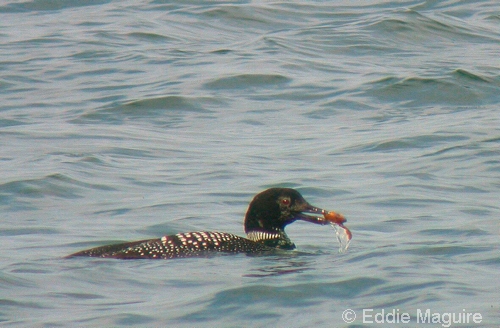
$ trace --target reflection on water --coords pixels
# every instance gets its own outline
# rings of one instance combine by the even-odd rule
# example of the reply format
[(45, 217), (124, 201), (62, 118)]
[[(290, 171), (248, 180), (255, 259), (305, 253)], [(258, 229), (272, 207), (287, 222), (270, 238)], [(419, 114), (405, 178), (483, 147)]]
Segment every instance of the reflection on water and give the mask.
[(315, 268), (311, 266), (314, 261), (305, 261), (307, 254), (303, 253), (299, 254), (295, 252), (289, 252), (289, 255), (276, 256), (272, 256), (269, 258), (266, 257), (265, 261), (263, 261), (264, 265), (260, 267), (251, 269), (251, 273), (244, 274), (243, 276), (248, 277), (256, 277), (275, 276), (291, 274), (296, 273), (302, 273)]

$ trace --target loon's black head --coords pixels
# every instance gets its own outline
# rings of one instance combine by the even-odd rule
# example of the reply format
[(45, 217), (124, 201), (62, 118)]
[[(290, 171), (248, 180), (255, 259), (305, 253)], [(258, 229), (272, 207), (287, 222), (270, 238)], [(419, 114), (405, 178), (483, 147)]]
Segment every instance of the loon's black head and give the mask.
[[(317, 207), (310, 205), (301, 195), (298, 191), (288, 188), (270, 188), (256, 195), (250, 204), (246, 214), (244, 226), (246, 232), (250, 239), (257, 241), (266, 240), (273, 240), (284, 239), (280, 242), (266, 243), (270, 246), (276, 246), (284, 248), (295, 248), (284, 232), (285, 226), (297, 220), (302, 220), (318, 224), (327, 224), (323, 216), (326, 211)], [(314, 216), (304, 214), (306, 213), (317, 214)]]

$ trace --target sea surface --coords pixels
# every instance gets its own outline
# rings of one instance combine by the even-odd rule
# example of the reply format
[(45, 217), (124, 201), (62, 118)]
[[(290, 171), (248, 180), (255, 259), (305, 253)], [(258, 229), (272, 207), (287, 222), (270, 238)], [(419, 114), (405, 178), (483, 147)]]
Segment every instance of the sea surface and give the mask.
[[(500, 3), (496, 1), (234, 1), (2, 0), (0, 6), (0, 325), (7, 327), (102, 327), (106, 326), (169, 327), (498, 327), (500, 320)], [(354, 237), (347, 252), (341, 254), (333, 227), (297, 222), (287, 227), (287, 232), (298, 248), (288, 254), (261, 256), (238, 255), (172, 260), (65, 259), (65, 255), (96, 246), (158, 237), (179, 232), (215, 230), (244, 235), (242, 223), (249, 202), (257, 192), (276, 186), (297, 188), (312, 205), (344, 213)]]

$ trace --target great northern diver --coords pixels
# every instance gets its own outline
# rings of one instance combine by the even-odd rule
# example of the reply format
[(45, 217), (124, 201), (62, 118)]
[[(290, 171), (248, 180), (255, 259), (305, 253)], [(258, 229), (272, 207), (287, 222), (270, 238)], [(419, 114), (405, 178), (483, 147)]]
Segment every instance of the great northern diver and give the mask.
[[(297, 220), (301, 220), (322, 225), (335, 223), (341, 226), (346, 221), (342, 215), (333, 212), (329, 212), (309, 204), (298, 191), (288, 188), (270, 188), (256, 195), (249, 205), (244, 222), (245, 231), (247, 238), (224, 232), (193, 232), (164, 236), (158, 239), (153, 239), (98, 247), (82, 251), (69, 255), (68, 257), (82, 256), (123, 259), (166, 259), (203, 256), (211, 252), (234, 253), (258, 253), (271, 252), (277, 249), (293, 250), (295, 247), (284, 231), (285, 226)], [(307, 215), (303, 213), (317, 214), (315, 215)]]

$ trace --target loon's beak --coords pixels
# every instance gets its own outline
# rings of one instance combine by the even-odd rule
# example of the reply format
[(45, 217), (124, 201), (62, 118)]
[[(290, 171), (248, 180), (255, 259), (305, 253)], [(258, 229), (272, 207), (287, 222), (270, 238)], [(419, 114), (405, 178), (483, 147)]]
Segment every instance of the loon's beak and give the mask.
[[(326, 210), (307, 204), (302, 210), (301, 212), (297, 213), (294, 217), (295, 219), (313, 223), (323, 225), (329, 224), (330, 222), (326, 220), (324, 216), (327, 212)], [(314, 215), (306, 215), (308, 214), (316, 214)], [(345, 218), (344, 221), (342, 222), (345, 222)]]
[[(334, 223), (341, 226), (347, 221), (342, 214), (331, 211), (327, 211), (323, 209), (307, 204), (305, 208), (300, 212), (295, 215), (295, 219), (313, 223), (323, 225)], [(316, 214), (314, 215), (306, 215), (308, 214)]]

